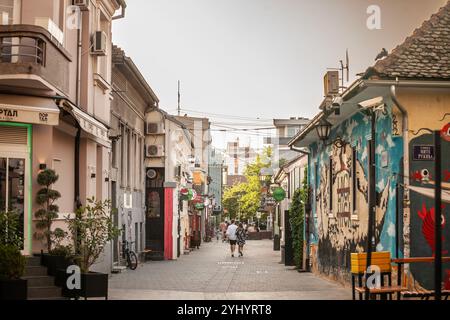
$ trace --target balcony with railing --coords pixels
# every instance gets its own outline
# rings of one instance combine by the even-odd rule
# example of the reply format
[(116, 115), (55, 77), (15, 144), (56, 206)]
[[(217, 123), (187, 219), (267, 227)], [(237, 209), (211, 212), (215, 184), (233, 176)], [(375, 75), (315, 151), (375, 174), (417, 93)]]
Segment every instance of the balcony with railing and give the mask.
[(71, 56), (62, 46), (59, 40), (54, 37), (49, 31), (42, 27), (31, 25), (0, 25), (0, 86), (27, 88), (36, 90), (51, 91), (55, 91), (67, 94), (69, 90), (69, 65), (71, 61)]

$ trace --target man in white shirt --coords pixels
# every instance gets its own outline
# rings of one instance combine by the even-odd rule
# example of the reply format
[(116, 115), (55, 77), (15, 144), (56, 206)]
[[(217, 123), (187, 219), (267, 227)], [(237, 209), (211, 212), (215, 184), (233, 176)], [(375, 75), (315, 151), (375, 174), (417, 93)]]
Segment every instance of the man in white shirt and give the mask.
[(238, 228), (233, 219), (231, 222), (231, 223), (226, 232), (226, 234), (230, 242), (231, 252), (232, 257), (234, 257), (234, 253), (236, 248), (237, 241), (236, 232), (237, 228)]

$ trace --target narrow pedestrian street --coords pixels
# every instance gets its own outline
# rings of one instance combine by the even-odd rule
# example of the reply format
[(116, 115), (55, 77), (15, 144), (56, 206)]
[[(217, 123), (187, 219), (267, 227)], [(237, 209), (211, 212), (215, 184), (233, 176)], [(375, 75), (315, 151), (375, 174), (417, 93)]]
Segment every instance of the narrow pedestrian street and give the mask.
[(121, 274), (113, 275), (110, 281), (109, 299), (116, 300), (263, 300), (308, 300), (312, 299), (331, 300), (351, 299), (351, 291), (333, 282), (318, 277), (310, 273), (299, 273), (291, 267), (286, 267), (280, 263), (280, 253), (272, 250), (273, 242), (268, 240), (261, 241), (248, 241), (244, 258), (233, 258), (229, 255), (228, 244), (220, 242), (204, 243), (201, 248), (181, 257), (179, 261), (153, 261), (140, 265), (136, 271), (128, 270)]

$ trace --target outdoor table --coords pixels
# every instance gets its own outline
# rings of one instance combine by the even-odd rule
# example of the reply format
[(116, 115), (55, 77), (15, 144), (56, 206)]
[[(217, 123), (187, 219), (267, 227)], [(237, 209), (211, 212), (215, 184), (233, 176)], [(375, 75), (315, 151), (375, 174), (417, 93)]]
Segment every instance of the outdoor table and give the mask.
[[(402, 275), (403, 269), (405, 264), (416, 263), (434, 263), (435, 259), (434, 257), (414, 257), (412, 258), (404, 258), (392, 259), (393, 263), (397, 264), (398, 269), (397, 274), (397, 282), (398, 286), (402, 286)], [(442, 263), (449, 262), (450, 262), (450, 257), (442, 257)], [(398, 300), (400, 300), (401, 292), (398, 292)]]

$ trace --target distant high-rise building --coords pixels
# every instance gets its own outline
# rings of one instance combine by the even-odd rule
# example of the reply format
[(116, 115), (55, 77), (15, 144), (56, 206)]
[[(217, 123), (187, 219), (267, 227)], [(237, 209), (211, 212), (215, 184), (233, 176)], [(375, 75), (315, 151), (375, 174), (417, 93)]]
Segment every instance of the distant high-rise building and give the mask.
[(288, 145), (288, 142), (300, 132), (310, 121), (309, 119), (300, 117), (299, 118), (293, 117), (289, 119), (274, 119), (273, 123), (276, 129), (276, 137), (266, 138), (264, 139), (265, 144), (272, 145), (274, 150), (274, 158), (279, 160), (281, 163), (290, 161), (294, 159), (298, 156), (297, 152), (291, 150)]

